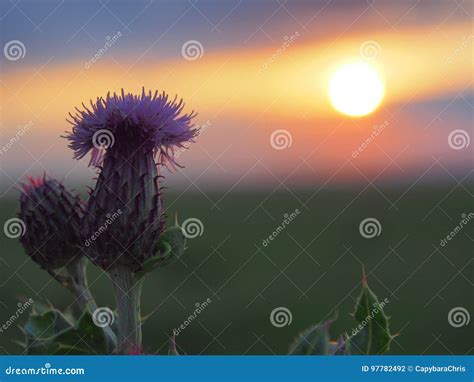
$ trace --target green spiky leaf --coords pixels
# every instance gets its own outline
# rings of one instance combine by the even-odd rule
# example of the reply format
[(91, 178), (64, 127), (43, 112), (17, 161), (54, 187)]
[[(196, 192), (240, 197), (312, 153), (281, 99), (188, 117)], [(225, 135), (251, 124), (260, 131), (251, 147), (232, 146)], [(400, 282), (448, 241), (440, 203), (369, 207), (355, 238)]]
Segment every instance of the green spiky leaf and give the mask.
[(385, 314), (383, 308), (385, 304), (381, 304), (376, 296), (369, 287), (366, 281), (364, 274), (362, 291), (357, 301), (355, 310), (353, 314), (358, 323), (357, 327), (353, 332), (349, 340), (352, 351), (356, 354), (382, 354), (389, 350), (390, 343), (393, 337), (389, 329), (389, 319)]
[(32, 313), (40, 315), (42, 315), (51, 310), (51, 306), (50, 306), (39, 301), (34, 301), (34, 302), (32, 306)]
[(185, 250), (186, 244), (186, 239), (182, 231), (182, 228), (178, 226), (174, 226), (166, 230), (163, 234), (161, 239), (164, 244), (168, 244), (171, 248), (170, 252), (166, 259), (164, 259), (162, 265), (166, 265), (173, 262), (181, 257)]
[(338, 341), (330, 341), (329, 326), (333, 320), (320, 324), (311, 326), (298, 336), (290, 347), (289, 354), (296, 355), (339, 355), (362, 354), (381, 354), (389, 350), (390, 343), (394, 337), (390, 332), (389, 327), (389, 319), (385, 314), (383, 308), (388, 302), (386, 299), (380, 303), (377, 297), (368, 286), (365, 273), (363, 273), (362, 292), (358, 299), (355, 310), (354, 315), (358, 323), (357, 327), (352, 331), (351, 336), (345, 334), (339, 337)]
[(290, 347), (289, 354), (292, 355), (330, 355), (330, 341), (329, 328), (331, 321), (324, 322), (326, 323), (311, 326), (300, 334), (294, 341)]
[(63, 314), (59, 310), (52, 308), (40, 303), (35, 303), (33, 311), (30, 315), (28, 320), (23, 329), (26, 338), (25, 347), (28, 355), (44, 355), (54, 353), (57, 347), (54, 343), (54, 338), (57, 334), (72, 328), (73, 324), (67, 320)]
[(35, 313), (31, 314), (27, 323), (24, 328), (26, 339), (25, 346), (27, 354), (32, 355), (44, 355), (102, 354), (107, 353), (105, 337), (102, 329), (95, 325), (89, 312), (84, 312), (76, 324), (72, 325), (58, 309), (51, 308), (42, 314)]
[(39, 338), (46, 339), (54, 336), (58, 333), (72, 327), (72, 325), (59, 310), (53, 309), (41, 310), (43, 312), (38, 314), (32, 313), (29, 317), (29, 319), (24, 328), (25, 336), (32, 338)]
[(60, 346), (58, 348), (54, 354), (104, 354), (107, 352), (106, 341), (103, 330), (95, 325), (89, 312), (85, 311), (79, 319), (75, 327), (65, 331), (59, 334), (54, 338), (54, 342)]
[(152, 271), (159, 267), (165, 266), (175, 261), (181, 257), (185, 250), (186, 240), (181, 228), (178, 226), (174, 226), (164, 231), (161, 235), (159, 245), (159, 251), (157, 255), (149, 259), (142, 265), (142, 271), (137, 276), (142, 276), (147, 273)]

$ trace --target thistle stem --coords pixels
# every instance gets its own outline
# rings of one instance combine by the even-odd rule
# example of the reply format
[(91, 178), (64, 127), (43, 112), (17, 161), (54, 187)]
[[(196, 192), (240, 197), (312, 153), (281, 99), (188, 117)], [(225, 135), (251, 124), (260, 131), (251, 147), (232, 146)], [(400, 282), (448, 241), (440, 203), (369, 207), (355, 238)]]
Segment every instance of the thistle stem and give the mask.
[(76, 298), (76, 302), (78, 306), (81, 311), (88, 310), (92, 313), (97, 309), (97, 305), (89, 289), (87, 284), (86, 267), (86, 259), (81, 257), (77, 259), (73, 260), (65, 266), (67, 272), (69, 277), (66, 278), (67, 287), (72, 291)]
[(116, 351), (119, 354), (130, 354), (133, 352), (140, 351), (142, 342), (141, 320), (140, 309), (140, 301), (143, 278), (137, 278), (129, 268), (122, 266), (116, 266), (109, 272), (113, 282), (116, 299), (118, 315), (118, 345)]
[[(66, 265), (67, 276), (58, 275), (56, 274), (52, 276), (73, 293), (76, 299), (75, 302), (81, 312), (88, 311), (93, 316), (98, 307), (88, 287), (86, 271), (87, 260), (83, 257), (78, 258), (73, 260)], [(113, 331), (109, 326), (106, 326), (101, 328), (103, 330), (109, 352), (112, 352), (116, 346), (117, 342), (117, 337)]]

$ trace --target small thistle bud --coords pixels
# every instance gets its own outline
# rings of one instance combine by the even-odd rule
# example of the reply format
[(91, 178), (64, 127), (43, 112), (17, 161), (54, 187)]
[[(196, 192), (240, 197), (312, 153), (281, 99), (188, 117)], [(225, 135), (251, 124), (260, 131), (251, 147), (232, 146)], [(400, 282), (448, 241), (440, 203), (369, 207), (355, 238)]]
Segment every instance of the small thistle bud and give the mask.
[(41, 178), (29, 178), (29, 182), (22, 184), (22, 192), (20, 198), (20, 211), (18, 216), (24, 223), (26, 227), (24, 235), (20, 237), (20, 241), (29, 257), (30, 257), (44, 269), (51, 270), (63, 267), (80, 254), (80, 237), (79, 233), (83, 211), (83, 205), (79, 198), (72, 195), (59, 181), (45, 176)]
[[(98, 98), (95, 103), (91, 102), (91, 109), (77, 110), (77, 115), (71, 115), (72, 132), (65, 137), (70, 140), (69, 147), (74, 150), (74, 158), (81, 159), (90, 151), (92, 152), (90, 164), (100, 170), (95, 188), (91, 191), (84, 220), (84, 236), (95, 240), (89, 240), (86, 253), (95, 264), (107, 270), (113, 267), (125, 267), (134, 272), (140, 272), (145, 261), (157, 255), (159, 240), (164, 224), (164, 219), (158, 165), (175, 167), (174, 150), (182, 148), (196, 136), (196, 130), (192, 128), (191, 121), (195, 114), (182, 114), (183, 101), (169, 100), (167, 95), (142, 91), (142, 95), (125, 94), (123, 89), (121, 95), (107, 95), (106, 99)], [(120, 215), (115, 219), (109, 218), (114, 214)]]

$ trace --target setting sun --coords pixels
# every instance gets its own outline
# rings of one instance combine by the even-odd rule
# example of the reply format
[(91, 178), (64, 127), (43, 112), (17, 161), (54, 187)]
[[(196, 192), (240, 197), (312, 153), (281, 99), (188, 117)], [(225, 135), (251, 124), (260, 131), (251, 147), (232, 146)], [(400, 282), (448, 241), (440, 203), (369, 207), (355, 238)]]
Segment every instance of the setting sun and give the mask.
[(384, 85), (376, 70), (367, 63), (360, 62), (356, 63), (347, 64), (336, 71), (330, 80), (329, 89), (330, 100), (335, 109), (344, 114), (352, 116), (363, 116), (375, 110), (382, 100), (384, 95)]

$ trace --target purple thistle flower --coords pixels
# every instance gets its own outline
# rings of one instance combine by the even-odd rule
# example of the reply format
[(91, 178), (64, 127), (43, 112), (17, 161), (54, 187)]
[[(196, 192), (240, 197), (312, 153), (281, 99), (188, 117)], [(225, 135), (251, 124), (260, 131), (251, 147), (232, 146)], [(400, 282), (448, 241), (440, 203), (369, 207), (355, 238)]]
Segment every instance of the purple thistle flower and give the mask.
[(70, 114), (72, 121), (68, 121), (73, 125), (72, 132), (65, 137), (70, 141), (69, 147), (75, 151), (74, 158), (81, 159), (90, 151), (92, 151), (90, 164), (94, 166), (100, 166), (104, 159), (104, 151), (116, 144), (120, 146), (128, 146), (125, 154), (129, 155), (130, 150), (152, 151), (158, 155), (160, 164), (174, 163), (174, 149), (184, 147), (184, 143), (191, 142), (197, 134), (197, 130), (192, 128), (191, 120), (195, 117), (195, 113), (182, 114), (184, 106), (183, 100), (177, 101), (177, 96), (171, 101), (165, 93), (146, 93), (143, 87), (141, 96), (124, 93), (123, 89), (120, 95), (108, 93), (105, 99), (99, 97), (95, 103), (91, 102), (91, 110), (83, 104), (84, 110), (76, 109), (76, 115)]
[(80, 244), (81, 240), (79, 234), (84, 206), (78, 197), (71, 194), (61, 183), (54, 179), (45, 176), (37, 178), (29, 178), (29, 182), (22, 184), (22, 192), (20, 198), (20, 211), (18, 215), (27, 228), (24, 235), (19, 239), (28, 255), (44, 269), (52, 270), (64, 266), (76, 258), (81, 256)]
[(89, 243), (86, 253), (93, 262), (105, 270), (122, 265), (135, 272), (139, 271), (145, 261), (158, 254), (158, 243), (164, 224), (164, 219), (159, 179), (158, 165), (175, 165), (174, 149), (184, 147), (186, 142), (192, 142), (198, 131), (192, 127), (191, 121), (195, 114), (181, 114), (184, 106), (183, 101), (169, 100), (165, 93), (145, 93), (144, 88), (140, 97), (122, 92), (120, 96), (107, 94), (106, 99), (98, 98), (96, 102), (91, 104), (91, 109), (77, 110), (77, 114), (72, 116), (72, 132), (65, 137), (70, 140), (69, 147), (75, 151), (74, 157), (80, 159), (92, 150), (91, 165), (98, 167), (100, 171), (95, 188), (91, 192), (83, 224), (84, 239)]

